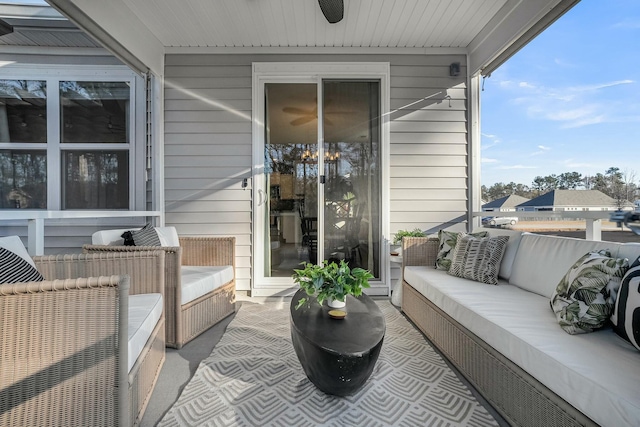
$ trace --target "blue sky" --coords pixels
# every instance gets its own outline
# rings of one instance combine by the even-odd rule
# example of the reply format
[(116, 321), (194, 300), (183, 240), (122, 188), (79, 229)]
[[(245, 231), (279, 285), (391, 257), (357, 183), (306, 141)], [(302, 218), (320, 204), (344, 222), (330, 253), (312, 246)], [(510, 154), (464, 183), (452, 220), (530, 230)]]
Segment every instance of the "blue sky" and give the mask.
[(616, 167), (630, 175), (635, 173), (635, 184), (640, 182), (640, 0), (583, 0), (486, 79), (481, 97), (482, 165), (481, 170), (482, 184), (488, 186), (498, 182), (530, 185), (535, 177), (574, 171), (586, 176), (604, 172), (611, 167)]

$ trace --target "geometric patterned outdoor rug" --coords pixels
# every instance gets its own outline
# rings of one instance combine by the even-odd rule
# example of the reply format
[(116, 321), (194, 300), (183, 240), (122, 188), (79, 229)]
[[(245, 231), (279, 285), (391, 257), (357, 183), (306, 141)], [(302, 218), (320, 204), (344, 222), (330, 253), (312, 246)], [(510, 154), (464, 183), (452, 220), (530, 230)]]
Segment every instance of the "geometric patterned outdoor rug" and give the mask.
[(386, 332), (381, 352), (371, 377), (359, 391), (349, 397), (336, 397), (321, 392), (306, 378), (290, 340), (289, 298), (275, 302), (258, 303), (243, 301), (241, 307), (209, 357), (202, 361), (176, 403), (165, 415), (157, 426), (368, 426), (466, 426), (475, 427), (498, 426), (497, 422), (477, 400), (418, 331), (387, 300), (375, 300), (385, 316)]

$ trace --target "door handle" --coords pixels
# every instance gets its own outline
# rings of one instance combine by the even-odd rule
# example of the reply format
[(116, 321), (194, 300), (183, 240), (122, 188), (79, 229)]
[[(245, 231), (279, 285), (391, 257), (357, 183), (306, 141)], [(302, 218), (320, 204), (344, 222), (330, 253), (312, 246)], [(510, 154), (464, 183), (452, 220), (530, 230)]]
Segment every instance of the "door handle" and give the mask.
[(261, 206), (265, 203), (266, 199), (264, 196), (264, 192), (262, 189), (258, 189), (258, 202), (257, 206)]

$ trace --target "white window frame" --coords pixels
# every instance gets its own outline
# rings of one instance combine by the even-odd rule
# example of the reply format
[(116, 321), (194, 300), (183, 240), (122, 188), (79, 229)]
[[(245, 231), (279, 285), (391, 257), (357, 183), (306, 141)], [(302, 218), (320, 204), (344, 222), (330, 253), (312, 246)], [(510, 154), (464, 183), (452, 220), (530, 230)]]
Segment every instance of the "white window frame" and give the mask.
[[(26, 80), (45, 81), (47, 89), (47, 143), (0, 143), (0, 149), (46, 150), (47, 156), (47, 211), (60, 211), (62, 206), (62, 151), (125, 150), (129, 150), (129, 193), (128, 210), (137, 211), (146, 210), (145, 196), (145, 137), (145, 82), (140, 76), (125, 66), (117, 66), (103, 65), (99, 66), (77, 65), (55, 65), (33, 64), (28, 66), (8, 64), (0, 68), (0, 80)], [(94, 143), (61, 143), (60, 124), (60, 100), (59, 81), (126, 82), (130, 84), (129, 133), (128, 137), (129, 143), (108, 144)], [(113, 210), (101, 209), (107, 211)]]

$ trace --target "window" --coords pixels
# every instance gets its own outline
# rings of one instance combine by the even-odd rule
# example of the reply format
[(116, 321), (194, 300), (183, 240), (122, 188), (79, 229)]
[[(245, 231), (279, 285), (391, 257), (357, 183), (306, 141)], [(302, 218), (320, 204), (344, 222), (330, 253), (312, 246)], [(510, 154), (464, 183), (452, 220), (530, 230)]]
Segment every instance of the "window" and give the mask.
[(132, 209), (136, 180), (134, 174), (134, 136), (136, 83), (139, 78), (130, 72), (89, 72), (90, 77), (69, 79), (69, 69), (52, 73), (42, 72), (41, 78), (23, 79), (0, 79), (0, 209)]

